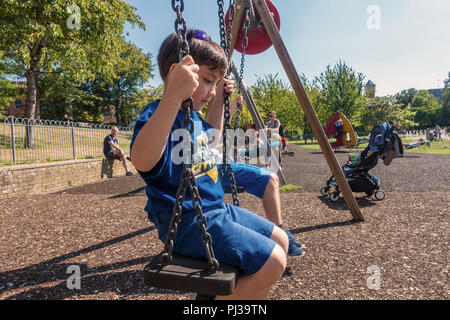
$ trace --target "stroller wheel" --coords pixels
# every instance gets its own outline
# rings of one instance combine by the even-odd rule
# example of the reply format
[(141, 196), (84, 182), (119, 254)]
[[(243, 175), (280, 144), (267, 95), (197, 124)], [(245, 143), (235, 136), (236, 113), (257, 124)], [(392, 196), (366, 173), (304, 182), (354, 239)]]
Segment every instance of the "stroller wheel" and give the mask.
[(382, 191), (380, 190), (375, 193), (375, 198), (379, 201), (380, 201), (384, 200), (385, 196), (385, 193)]
[(340, 193), (336, 191), (335, 191), (331, 193), (330, 198), (333, 202), (337, 202), (339, 199), (339, 195)]
[(328, 197), (330, 194), (330, 187), (323, 187), (320, 191), (323, 196)]

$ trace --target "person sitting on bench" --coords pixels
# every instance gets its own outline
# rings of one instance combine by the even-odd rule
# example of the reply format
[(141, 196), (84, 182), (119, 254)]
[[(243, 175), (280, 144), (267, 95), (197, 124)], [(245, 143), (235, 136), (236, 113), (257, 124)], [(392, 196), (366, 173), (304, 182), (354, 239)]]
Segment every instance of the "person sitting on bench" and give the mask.
[(127, 158), (124, 152), (119, 146), (117, 136), (119, 130), (116, 126), (111, 129), (111, 134), (105, 137), (104, 141), (104, 145), (103, 152), (106, 158), (108, 159), (121, 161), (126, 171), (126, 176), (132, 176), (134, 175), (129, 169)]

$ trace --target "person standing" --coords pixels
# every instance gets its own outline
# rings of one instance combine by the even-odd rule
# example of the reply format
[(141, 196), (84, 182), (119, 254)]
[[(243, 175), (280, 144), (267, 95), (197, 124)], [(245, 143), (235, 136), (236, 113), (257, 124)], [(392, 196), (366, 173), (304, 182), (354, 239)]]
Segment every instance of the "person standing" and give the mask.
[(435, 133), (437, 140), (438, 141), (442, 142), (442, 130), (439, 125), (436, 125), (435, 132)]

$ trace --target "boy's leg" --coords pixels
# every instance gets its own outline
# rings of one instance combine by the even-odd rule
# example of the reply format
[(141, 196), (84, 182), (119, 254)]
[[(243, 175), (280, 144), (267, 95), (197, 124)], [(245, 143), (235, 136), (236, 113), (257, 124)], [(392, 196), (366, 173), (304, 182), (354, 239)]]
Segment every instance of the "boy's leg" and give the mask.
[[(271, 288), (275, 282), (279, 281), (286, 268), (286, 254), (288, 250), (289, 242), (287, 235), (283, 230), (276, 226), (274, 226), (271, 234), (270, 239), (276, 242), (276, 244), (272, 252), (267, 260), (261, 268), (255, 274), (240, 277), (236, 285), (235, 290), (232, 295), (226, 296), (218, 296), (217, 300), (234, 300), (247, 299), (258, 300), (267, 299), (269, 293)], [(253, 215), (257, 221), (260, 217), (243, 209), (231, 206), (233, 219), (242, 226), (252, 228), (254, 223), (252, 216)]]
[(284, 231), (287, 235), (289, 239), (289, 247), (288, 254), (292, 256), (303, 256), (304, 252), (301, 250), (306, 248), (306, 246), (297, 241), (292, 233), (288, 230), (284, 230), (283, 225), (281, 214), (281, 203), (279, 189), (279, 179), (276, 174), (272, 174), (270, 179), (267, 185), (262, 199), (265, 212), (266, 216), (269, 220), (273, 222)]
[[(267, 219), (283, 229), (282, 213), (279, 186), (279, 179), (277, 175), (267, 170), (259, 168), (255, 166), (239, 163), (233, 163), (232, 166), (235, 176), (236, 181), (238, 185), (244, 187), (245, 191), (262, 199), (265, 214)], [(301, 249), (305, 249), (305, 246), (297, 241), (291, 232), (284, 230), (289, 238), (289, 249), (288, 254), (294, 256), (302, 256), (305, 254)]]
[[(245, 209), (226, 204), (225, 207), (203, 212), (208, 220), (207, 231), (211, 234), (215, 256), (219, 262), (236, 266), (242, 271), (233, 294), (228, 296), (216, 297), (220, 299), (265, 299), (274, 283), (280, 279), (286, 267), (286, 252), (288, 245), (288, 238), (284, 232), (266, 219)], [(195, 221), (196, 213), (186, 213), (179, 226), (179, 234), (175, 240), (174, 252), (191, 257), (205, 258), (205, 252), (200, 240), (201, 233)]]
[(272, 253), (261, 269), (252, 275), (240, 276), (238, 280), (233, 294), (226, 296), (217, 296), (216, 300), (261, 300), (267, 299), (270, 290), (274, 283), (281, 279), (281, 277), (285, 270), (286, 266), (286, 257), (285, 252), (278, 244), (273, 249)]
[(275, 174), (271, 174), (270, 178), (266, 186), (262, 199), (262, 201), (266, 217), (269, 220), (278, 226), (282, 225), (281, 208), (281, 203), (279, 189), (279, 177)]

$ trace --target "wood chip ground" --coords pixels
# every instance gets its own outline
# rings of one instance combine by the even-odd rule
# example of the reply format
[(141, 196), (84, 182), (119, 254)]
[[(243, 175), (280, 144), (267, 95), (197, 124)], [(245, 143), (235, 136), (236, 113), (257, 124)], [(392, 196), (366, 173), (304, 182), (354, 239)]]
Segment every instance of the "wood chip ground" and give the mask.
[[(321, 196), (319, 191), (331, 174), (321, 152), (290, 145), (290, 151), (295, 151), (295, 157), (285, 157), (283, 171), (288, 183), (301, 186), (299, 190), (281, 193), (284, 224), (303, 243), (307, 245), (306, 256), (302, 258), (289, 257), (287, 274), (273, 287), (269, 299), (450, 299), (450, 288), (448, 279), (449, 259), (450, 155), (408, 154), (402, 159), (395, 159), (389, 168), (380, 163), (370, 172), (380, 177), (387, 198), (381, 202), (355, 194), (366, 221), (356, 224), (342, 199), (336, 204)], [(51, 194), (22, 196), (0, 201), (0, 299), (162, 299), (167, 300), (190, 299), (190, 294), (146, 287), (143, 282), (142, 269), (152, 257), (160, 252), (163, 246), (157, 237), (157, 230), (148, 222), (144, 209), (146, 198), (143, 179), (136, 177), (120, 177)], [(68, 290), (67, 281), (70, 276), (67, 272), (70, 265), (80, 266), (81, 275), (81, 289)], [(240, 194), (241, 206), (263, 215), (261, 200), (247, 194)], [(374, 274), (371, 268), (379, 268), (380, 286), (378, 290), (368, 288), (368, 282)], [(347, 152), (336, 153), (339, 163), (345, 163)]]

